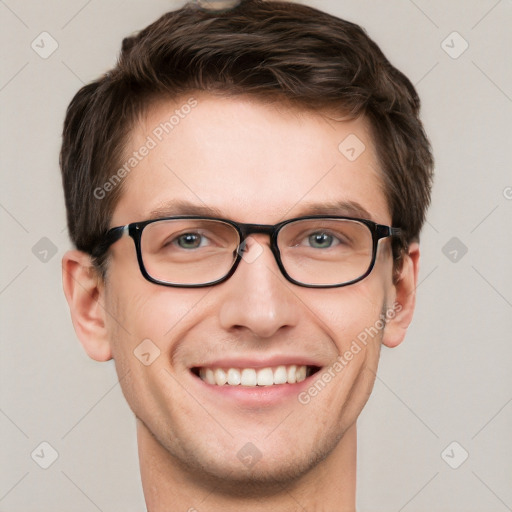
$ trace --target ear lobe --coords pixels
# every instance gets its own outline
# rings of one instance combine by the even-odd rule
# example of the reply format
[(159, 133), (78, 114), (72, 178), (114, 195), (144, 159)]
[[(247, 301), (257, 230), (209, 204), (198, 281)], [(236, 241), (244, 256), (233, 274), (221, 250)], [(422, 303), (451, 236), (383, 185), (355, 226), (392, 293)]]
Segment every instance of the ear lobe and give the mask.
[(410, 324), (413, 316), (415, 306), (416, 290), (418, 277), (420, 252), (418, 243), (412, 243), (409, 248), (408, 253), (404, 256), (402, 267), (394, 285), (395, 293), (394, 303), (389, 313), (382, 341), (385, 346), (392, 348), (398, 346), (403, 340)]
[(62, 267), (63, 288), (70, 310), (73, 324), (76, 333), (87, 354), (96, 361), (106, 361), (111, 359), (112, 355), (105, 320), (105, 311), (102, 305), (103, 299), (103, 283), (92, 263), (89, 255), (77, 250), (69, 251), (63, 256)]

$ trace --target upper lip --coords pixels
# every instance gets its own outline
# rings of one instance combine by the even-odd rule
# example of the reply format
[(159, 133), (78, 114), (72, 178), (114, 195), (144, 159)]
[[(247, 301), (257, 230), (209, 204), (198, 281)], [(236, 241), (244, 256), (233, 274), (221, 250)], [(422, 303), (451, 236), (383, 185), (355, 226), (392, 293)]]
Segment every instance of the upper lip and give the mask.
[(319, 367), (324, 366), (320, 362), (309, 357), (293, 355), (277, 355), (272, 357), (252, 357), (248, 356), (240, 357), (232, 357), (213, 360), (192, 365), (191, 368), (259, 368), (274, 367), (283, 365), (312, 366)]

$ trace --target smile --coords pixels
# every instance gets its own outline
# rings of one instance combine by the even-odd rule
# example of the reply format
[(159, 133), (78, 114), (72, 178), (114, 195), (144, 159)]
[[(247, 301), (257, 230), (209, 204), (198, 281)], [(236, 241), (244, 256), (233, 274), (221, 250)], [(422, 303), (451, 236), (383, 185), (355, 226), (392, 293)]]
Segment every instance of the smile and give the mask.
[(270, 367), (258, 368), (217, 368), (205, 367), (195, 368), (191, 371), (208, 384), (216, 386), (243, 386), (247, 387), (264, 386), (270, 386), (282, 384), (292, 384), (299, 383), (320, 369), (314, 366), (289, 364)]

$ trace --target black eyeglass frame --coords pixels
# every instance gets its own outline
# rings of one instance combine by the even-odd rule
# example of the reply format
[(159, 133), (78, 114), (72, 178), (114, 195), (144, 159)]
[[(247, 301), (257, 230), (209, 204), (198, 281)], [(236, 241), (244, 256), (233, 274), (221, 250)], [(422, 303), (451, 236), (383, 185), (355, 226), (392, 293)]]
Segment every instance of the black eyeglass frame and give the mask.
[[(286, 220), (274, 225), (240, 223), (221, 218), (189, 215), (159, 218), (120, 226), (109, 229), (90, 254), (95, 258), (99, 258), (108, 250), (111, 245), (127, 235), (133, 239), (135, 245), (139, 267), (144, 278), (150, 282), (159, 285), (181, 288), (200, 288), (213, 286), (224, 282), (234, 274), (241, 260), (246, 240), (252, 234), (262, 233), (270, 235), (270, 248), (281, 272), (288, 281), (299, 286), (310, 288), (334, 288), (346, 286), (359, 282), (370, 274), (375, 265), (379, 240), (390, 237), (402, 235), (402, 229), (376, 223), (370, 220), (345, 216), (319, 215), (305, 216)], [(142, 256), (141, 239), (144, 228), (153, 223), (168, 220), (188, 220), (197, 220), (218, 221), (232, 226), (239, 234), (239, 244), (236, 250), (236, 257), (228, 273), (218, 280), (202, 284), (183, 284), (171, 283), (153, 278), (146, 270)], [(372, 259), (366, 272), (361, 276), (348, 282), (337, 284), (311, 284), (303, 283), (292, 278), (287, 272), (282, 262), (281, 255), (277, 242), (280, 230), (287, 225), (298, 221), (315, 219), (322, 220), (346, 220), (358, 222), (365, 225), (370, 231), (372, 236)]]

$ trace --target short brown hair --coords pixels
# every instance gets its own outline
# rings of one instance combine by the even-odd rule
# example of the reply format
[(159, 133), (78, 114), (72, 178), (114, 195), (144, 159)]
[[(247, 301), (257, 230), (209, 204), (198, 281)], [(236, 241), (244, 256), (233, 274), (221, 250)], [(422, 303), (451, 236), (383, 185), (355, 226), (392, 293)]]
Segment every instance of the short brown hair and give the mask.
[[(137, 34), (124, 40), (118, 64), (102, 77), (80, 89), (67, 108), (60, 159), (70, 237), (77, 248), (91, 254), (101, 236), (108, 230), (112, 214), (122, 191), (122, 183), (99, 200), (95, 193), (113, 174), (121, 163), (126, 141), (139, 116), (155, 98), (174, 99), (198, 90), (223, 95), (253, 95), (263, 99), (279, 97), (306, 109), (342, 111), (352, 117), (366, 116), (370, 123), (383, 173), (383, 180), (394, 226), (403, 228), (404, 237), (395, 248), (396, 256), (412, 241), (417, 240), (430, 200), (433, 160), (429, 143), (419, 118), (420, 100), (411, 82), (387, 60), (380, 49), (359, 26), (310, 7), (282, 1), (242, 0), (235, 8), (218, 12), (203, 9), (192, 3), (166, 14)], [(105, 261), (95, 261), (101, 267)]]

